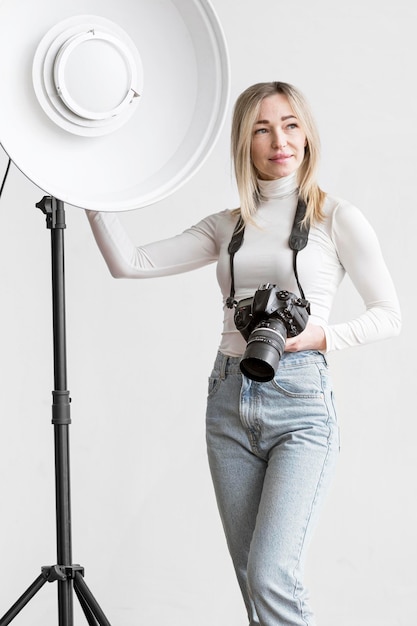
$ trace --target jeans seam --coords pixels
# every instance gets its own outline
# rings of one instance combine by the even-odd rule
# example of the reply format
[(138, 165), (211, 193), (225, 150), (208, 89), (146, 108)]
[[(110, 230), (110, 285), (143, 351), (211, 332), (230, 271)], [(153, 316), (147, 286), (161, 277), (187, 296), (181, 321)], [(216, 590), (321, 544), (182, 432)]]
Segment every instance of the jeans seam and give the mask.
[[(296, 574), (301, 560), (301, 556), (309, 526), (317, 503), (320, 489), (328, 462), (331, 446), (331, 441), (332, 429), (329, 424), (330, 418), (329, 408), (326, 399), (326, 395), (323, 386), (322, 368), (318, 367), (321, 381), (322, 395), (327, 414), (326, 424), (328, 428), (327, 445), (326, 455), (324, 459), (323, 463), (312, 501), (309, 515), (307, 520), (305, 529), (300, 547), (296, 567), (295, 565), (294, 574), (295, 582), (293, 596), (295, 600), (298, 600), (297, 593), (298, 585), (299, 581)], [(308, 622), (305, 620), (302, 601), (299, 600), (300, 613), (302, 618), (308, 626)]]
[(297, 574), (297, 570), (299, 567), (301, 560), (301, 556), (309, 527), (318, 499), (319, 493), (326, 467), (328, 462), (331, 446), (329, 442), (331, 433), (331, 429), (329, 427), (329, 435), (327, 441), (328, 441), (326, 454), (315, 490), (314, 495), (302, 539), (296, 565), (293, 572), (295, 581), (293, 594), (294, 600), (298, 601), (300, 610), (300, 614), (306, 625), (308, 626), (308, 622), (305, 620), (302, 600), (297, 597), (297, 592), (299, 581)]

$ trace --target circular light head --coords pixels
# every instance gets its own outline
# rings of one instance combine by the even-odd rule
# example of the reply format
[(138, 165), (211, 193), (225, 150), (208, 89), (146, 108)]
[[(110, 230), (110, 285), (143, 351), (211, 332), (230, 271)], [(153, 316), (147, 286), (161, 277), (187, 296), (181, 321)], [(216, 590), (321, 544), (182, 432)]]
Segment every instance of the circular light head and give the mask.
[(105, 211), (123, 211), (149, 205), (171, 194), (194, 174), (209, 154), (223, 125), (229, 94), (229, 71), (227, 51), (223, 32), (208, 0), (88, 0), (37, 0), (0, 0), (0, 41), (2, 96), (0, 100), (0, 141), (7, 153), (28, 178), (47, 193), (71, 205)]
[(143, 87), (143, 69), (141, 59), (134, 44), (125, 32), (112, 22), (99, 17), (85, 18), (78, 16), (59, 23), (48, 31), (40, 43), (35, 54), (33, 64), (33, 84), (39, 103), (51, 120), (69, 132), (85, 136), (98, 136), (110, 133), (125, 123), (136, 110)]

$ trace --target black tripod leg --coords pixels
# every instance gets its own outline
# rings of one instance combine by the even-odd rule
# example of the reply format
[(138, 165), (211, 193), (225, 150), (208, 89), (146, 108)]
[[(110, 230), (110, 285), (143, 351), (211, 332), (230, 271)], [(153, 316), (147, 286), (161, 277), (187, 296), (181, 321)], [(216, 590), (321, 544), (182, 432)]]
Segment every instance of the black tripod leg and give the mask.
[(82, 609), (89, 625), (90, 626), (97, 626), (97, 621), (95, 617), (87, 603), (76, 586), (74, 586), (74, 590), (80, 603)]
[(32, 584), (20, 597), (15, 603), (0, 620), (0, 626), (7, 626), (17, 615), (26, 605), (31, 599), (42, 587), (47, 581), (47, 580), (42, 573)]
[(85, 614), (89, 622), (90, 626), (96, 626), (96, 623), (89, 621), (93, 614), (99, 626), (111, 626), (111, 625), (98, 603), (89, 589), (83, 577), (80, 572), (76, 572), (74, 579), (74, 590), (75, 590)]

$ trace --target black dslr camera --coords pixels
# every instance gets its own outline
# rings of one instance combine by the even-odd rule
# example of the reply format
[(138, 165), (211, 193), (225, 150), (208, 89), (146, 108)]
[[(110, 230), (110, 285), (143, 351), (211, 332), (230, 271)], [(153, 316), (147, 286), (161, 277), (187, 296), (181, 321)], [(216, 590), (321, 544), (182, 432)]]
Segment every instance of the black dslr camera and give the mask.
[(287, 336), (292, 337), (296, 336), (302, 332), (306, 326), (310, 310), (309, 302), (285, 290), (279, 289), (274, 285), (268, 283), (259, 287), (253, 298), (247, 298), (237, 302), (234, 318), (236, 327), (248, 343), (240, 364), (240, 368), (243, 374), (254, 381), (265, 382), (273, 379), (283, 353)]

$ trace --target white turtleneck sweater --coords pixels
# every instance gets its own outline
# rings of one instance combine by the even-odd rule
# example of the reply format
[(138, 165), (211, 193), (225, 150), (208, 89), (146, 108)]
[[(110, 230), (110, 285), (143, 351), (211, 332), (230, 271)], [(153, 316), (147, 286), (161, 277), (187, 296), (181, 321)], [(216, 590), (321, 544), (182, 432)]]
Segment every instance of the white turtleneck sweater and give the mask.
[[(400, 331), (401, 319), (396, 292), (382, 255), (377, 238), (372, 228), (359, 210), (347, 202), (328, 195), (324, 205), (325, 221), (311, 225), (307, 247), (298, 254), (297, 265), (300, 282), (306, 297), (311, 303), (311, 322), (324, 328), (328, 352), (394, 336)], [(229, 209), (209, 216), (175, 237), (138, 247), (132, 243), (116, 214), (87, 211), (88, 217), (96, 240), (113, 277), (144, 278), (170, 275), (193, 270), (217, 261), (217, 276), (224, 302), (224, 325), (219, 349), (228, 356), (241, 356), (247, 344), (235, 327), (233, 319), (234, 311), (225, 307), (225, 302), (230, 292), (230, 262), (227, 250), (237, 218)], [(264, 199), (256, 214), (256, 226), (246, 225), (243, 245), (234, 257), (235, 300), (252, 297), (260, 284), (270, 283), (299, 295), (293, 269), (293, 254), (288, 244), (298, 199), (296, 174), (274, 181), (258, 181)], [(364, 303), (364, 313), (357, 318), (329, 326), (329, 317), (335, 293), (347, 271)]]

